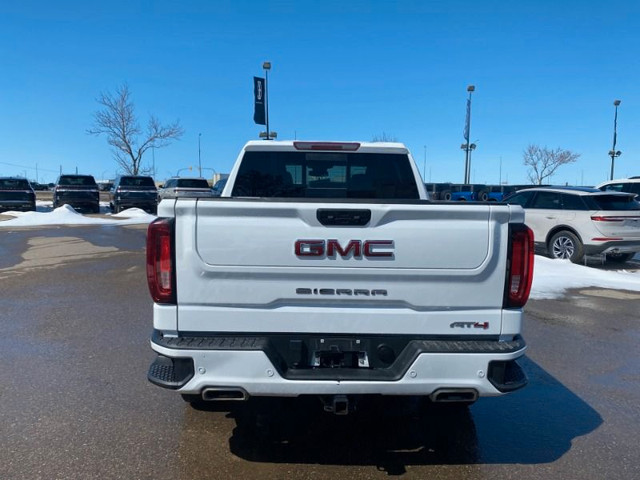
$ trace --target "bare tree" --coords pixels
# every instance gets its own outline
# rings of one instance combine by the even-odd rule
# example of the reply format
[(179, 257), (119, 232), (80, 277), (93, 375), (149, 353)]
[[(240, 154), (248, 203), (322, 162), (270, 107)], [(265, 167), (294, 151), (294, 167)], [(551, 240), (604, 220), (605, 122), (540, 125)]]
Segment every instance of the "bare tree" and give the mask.
[(371, 141), (376, 143), (383, 142), (397, 142), (398, 140), (395, 136), (385, 133), (387, 132), (382, 132), (381, 134), (377, 134), (373, 136)]
[(137, 175), (145, 171), (141, 166), (143, 155), (150, 148), (161, 148), (169, 145), (172, 140), (178, 140), (184, 133), (178, 121), (168, 125), (162, 125), (156, 117), (150, 116), (144, 136), (135, 114), (135, 109), (128, 86), (124, 84), (113, 94), (109, 92), (104, 92), (95, 100), (104, 108), (94, 113), (94, 126), (86, 132), (97, 136), (103, 134), (107, 136), (108, 143), (113, 147), (114, 158), (119, 166), (128, 174)]
[(523, 161), (524, 165), (529, 167), (528, 176), (529, 180), (533, 184), (541, 185), (545, 179), (551, 177), (560, 166), (574, 162), (578, 159), (580, 155), (560, 148), (552, 149), (546, 147), (541, 147), (531, 144), (523, 151)]

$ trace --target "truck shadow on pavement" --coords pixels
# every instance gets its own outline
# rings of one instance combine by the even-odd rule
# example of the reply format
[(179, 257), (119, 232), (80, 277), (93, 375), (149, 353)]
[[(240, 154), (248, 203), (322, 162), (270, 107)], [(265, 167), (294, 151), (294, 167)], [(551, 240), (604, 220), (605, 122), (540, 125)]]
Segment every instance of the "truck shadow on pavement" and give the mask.
[(236, 424), (229, 442), (231, 453), (247, 461), (272, 463), (338, 465), (371, 465), (392, 475), (402, 475), (409, 465), (512, 464), (536, 464), (553, 462), (569, 451), (574, 438), (593, 432), (603, 421), (595, 410), (532, 361), (525, 358), (521, 362), (531, 382), (524, 390), (502, 398), (482, 399), (468, 409), (450, 408), (446, 405), (434, 405), (414, 397), (374, 397), (361, 402), (357, 411), (347, 416), (337, 416), (324, 412), (318, 398), (278, 399), (255, 399), (230, 411), (228, 415)]

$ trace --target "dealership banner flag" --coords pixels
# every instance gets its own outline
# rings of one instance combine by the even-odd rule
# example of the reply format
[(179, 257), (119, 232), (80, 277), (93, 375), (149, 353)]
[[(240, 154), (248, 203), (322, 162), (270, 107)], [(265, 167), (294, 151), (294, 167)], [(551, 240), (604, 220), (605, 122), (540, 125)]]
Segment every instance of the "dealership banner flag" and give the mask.
[(466, 117), (465, 126), (463, 134), (463, 136), (466, 142), (469, 143), (470, 116), (471, 104), (471, 102), (469, 98), (467, 101)]
[(264, 99), (265, 95), (265, 79), (258, 77), (254, 77), (254, 121), (257, 124), (262, 125), (266, 125), (265, 116), (265, 103)]

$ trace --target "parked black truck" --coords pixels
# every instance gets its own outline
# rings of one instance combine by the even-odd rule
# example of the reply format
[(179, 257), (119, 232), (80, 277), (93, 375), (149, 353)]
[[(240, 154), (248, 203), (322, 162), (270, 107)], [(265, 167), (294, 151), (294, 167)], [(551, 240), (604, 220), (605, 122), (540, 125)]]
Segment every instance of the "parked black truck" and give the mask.
[(125, 175), (117, 177), (109, 193), (110, 207), (115, 214), (125, 209), (135, 207), (140, 208), (152, 214), (156, 214), (158, 199), (158, 192), (153, 178), (149, 176), (141, 176)]
[(90, 175), (68, 174), (62, 174), (58, 179), (53, 191), (53, 209), (62, 205), (67, 204), (78, 210), (84, 210), (95, 213), (99, 213), (99, 189), (94, 177)]

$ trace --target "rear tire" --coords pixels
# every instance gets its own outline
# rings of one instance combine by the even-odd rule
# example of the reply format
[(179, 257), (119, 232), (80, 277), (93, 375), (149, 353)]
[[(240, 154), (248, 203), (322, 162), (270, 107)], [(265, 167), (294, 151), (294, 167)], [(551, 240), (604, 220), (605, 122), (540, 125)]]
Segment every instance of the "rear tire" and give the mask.
[(488, 201), (489, 199), (488, 192), (486, 191), (480, 191), (478, 194), (478, 200), (484, 202)]
[(553, 235), (548, 244), (548, 252), (551, 258), (560, 259), (568, 259), (574, 263), (579, 263), (584, 257), (584, 248), (582, 243), (576, 235), (569, 231), (563, 230), (565, 231), (560, 231)]
[(441, 197), (443, 200), (447, 201), (451, 201), (452, 197), (452, 195), (450, 191), (446, 190), (442, 192)]

